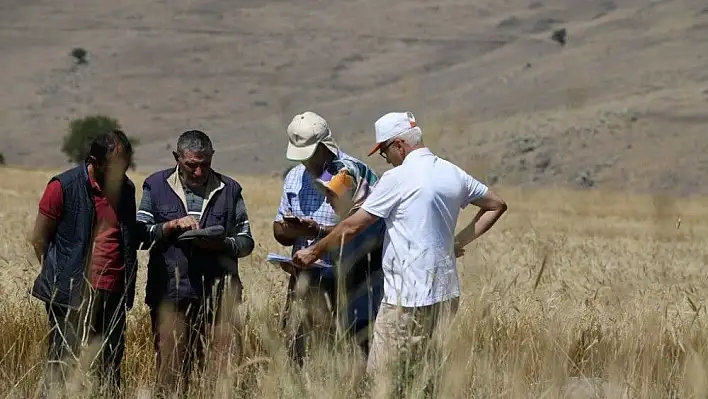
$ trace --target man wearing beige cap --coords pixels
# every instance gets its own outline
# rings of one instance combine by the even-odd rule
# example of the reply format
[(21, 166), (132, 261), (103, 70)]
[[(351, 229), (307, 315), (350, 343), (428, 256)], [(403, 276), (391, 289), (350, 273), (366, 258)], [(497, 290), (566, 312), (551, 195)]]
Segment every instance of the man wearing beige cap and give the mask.
[[(497, 222), (507, 208), (506, 203), (486, 186), (455, 165), (433, 154), (423, 143), (422, 132), (412, 112), (390, 112), (375, 121), (376, 144), (369, 155), (379, 152), (394, 168), (385, 172), (359, 210), (338, 224), (326, 237), (315, 244), (296, 253), (292, 260), (299, 267), (306, 269), (330, 246), (348, 239), (379, 219), (385, 220), (386, 228), (383, 257), (384, 295), (374, 326), (374, 334), (366, 371), (376, 378), (376, 396), (391, 388), (386, 370), (397, 369), (386, 366), (398, 354), (411, 356), (406, 350), (410, 343), (431, 341), (435, 349), (457, 310), (460, 291), (455, 258), (463, 255), (465, 246), (485, 233)], [(472, 222), (455, 237), (458, 214), (471, 203), (480, 208)]]
[[(379, 178), (363, 162), (342, 152), (333, 138), (328, 124), (324, 118), (310, 111), (295, 116), (287, 128), (289, 140), (286, 156), (289, 160), (301, 162), (286, 174), (280, 206), (273, 225), (274, 238), (284, 246), (292, 246), (292, 253), (310, 245), (328, 234), (339, 221), (353, 209), (361, 205)], [(341, 253), (335, 250), (321, 253), (321, 262), (334, 267), (299, 270), (286, 263), (281, 263), (281, 267), (290, 274), (285, 316), (289, 325), (284, 325), (293, 335), (289, 354), (300, 363), (304, 354), (305, 342), (314, 330), (327, 336), (334, 327), (334, 309), (338, 307), (343, 311), (340, 319), (345, 329), (353, 334), (364, 353), (368, 352), (369, 336), (367, 332), (375, 317), (382, 293), (383, 279), (381, 268), (381, 258), (385, 225), (380, 223), (359, 234), (356, 240)], [(326, 187), (338, 185), (346, 198), (347, 204), (338, 203), (334, 210)], [(302, 323), (292, 318), (299, 312), (290, 312), (291, 302), (305, 305), (306, 315)], [(344, 290), (343, 295), (337, 295), (338, 276)], [(347, 298), (340, 304), (339, 299)], [(295, 287), (308, 287), (300, 290)]]

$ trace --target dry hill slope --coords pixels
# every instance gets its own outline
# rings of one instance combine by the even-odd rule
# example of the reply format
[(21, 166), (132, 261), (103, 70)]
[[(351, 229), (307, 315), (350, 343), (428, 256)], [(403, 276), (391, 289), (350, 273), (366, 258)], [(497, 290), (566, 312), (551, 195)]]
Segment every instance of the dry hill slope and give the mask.
[[(284, 127), (294, 113), (311, 108), (325, 115), (346, 151), (362, 157), (369, 145), (373, 120), (388, 110), (413, 109), (428, 134), (429, 145), (489, 181), (510, 184), (565, 184), (693, 193), (708, 191), (701, 183), (708, 174), (706, 126), (708, 121), (708, 75), (705, 38), (708, 34), (708, 7), (703, 0), (500, 1), (412, 0), (327, 2), (310, 0), (282, 1), (144, 1), (98, 2), (82, 0), (8, 0), (0, 4), (0, 50), (3, 54), (0, 106), (1, 150), (9, 163), (48, 167), (62, 166), (64, 159), (58, 149), (69, 118), (100, 111), (118, 118), (126, 129), (142, 138), (136, 162), (145, 171), (171, 164), (168, 146), (183, 129), (200, 128), (211, 134), (219, 145), (217, 164), (241, 174), (277, 171), (283, 167)], [(73, 66), (68, 54), (75, 45), (89, 50), (89, 65)], [(552, 29), (566, 27), (569, 42), (564, 48), (549, 39)], [(378, 158), (371, 164), (379, 169), (384, 166)]]

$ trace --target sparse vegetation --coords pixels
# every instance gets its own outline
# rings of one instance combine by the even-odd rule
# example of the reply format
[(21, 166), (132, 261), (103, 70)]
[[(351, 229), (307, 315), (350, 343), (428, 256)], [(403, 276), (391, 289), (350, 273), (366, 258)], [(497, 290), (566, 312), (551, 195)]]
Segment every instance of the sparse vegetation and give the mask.
[[(107, 131), (118, 129), (122, 129), (120, 124), (116, 119), (103, 115), (92, 115), (82, 118), (75, 119), (70, 122), (68, 134), (64, 138), (61, 150), (68, 158), (68, 162), (79, 163), (83, 162), (87, 155), (92, 141), (97, 135)], [(134, 148), (139, 144), (139, 140), (131, 137), (127, 133)], [(133, 161), (131, 168), (135, 169), (135, 164)]]
[[(496, 398), (590, 398), (604, 391), (608, 397), (686, 398), (705, 397), (708, 390), (708, 316), (705, 305), (708, 294), (704, 260), (708, 255), (708, 200), (614, 194), (593, 189), (580, 191), (552, 190), (537, 191), (497, 187), (510, 205), (509, 214), (458, 261), (463, 292), (460, 312), (451, 331), (447, 368), (441, 398), (491, 397)], [(286, 281), (283, 271), (265, 262), (266, 252), (288, 253), (271, 236), (272, 216), (280, 198), (281, 179), (238, 177), (243, 186), (255, 237), (259, 245), (252, 256), (241, 262), (246, 326), (244, 364), (226, 366), (217, 391), (211, 390), (216, 376), (208, 375), (195, 386), (189, 397), (330, 398), (366, 397), (366, 386), (355, 385), (357, 358), (345, 343), (329, 350), (316, 350), (301, 370), (288, 368), (278, 322)], [(30, 397), (42, 372), (45, 349), (42, 340), (47, 329), (44, 311), (37, 300), (27, 297), (26, 290), (39, 267), (20, 231), (28, 231), (42, 187), (50, 173), (20, 171), (5, 167), (1, 173), (0, 201), (6, 210), (0, 228), (3, 250), (0, 254), (0, 288), (3, 299), (0, 311), (0, 396)], [(128, 343), (123, 371), (127, 397), (148, 397), (155, 376), (148, 318), (141, 300), (144, 294), (146, 254), (141, 252), (138, 306), (130, 312)], [(423, 397), (421, 374), (413, 375), (409, 398)], [(475, 212), (465, 212), (460, 223), (468, 222)]]
[(0, 153), (0, 166), (4, 166), (6, 162), (5, 159), (4, 154)]
[(70, 53), (72, 57), (74, 57), (76, 64), (87, 64), (88, 62), (86, 58), (88, 54), (88, 52), (84, 49), (79, 47), (75, 47), (77, 48), (72, 49), (71, 53)]
[(562, 46), (566, 46), (565, 45), (567, 41), (567, 32), (565, 28), (561, 28), (553, 31), (551, 37), (552, 40), (558, 43)]

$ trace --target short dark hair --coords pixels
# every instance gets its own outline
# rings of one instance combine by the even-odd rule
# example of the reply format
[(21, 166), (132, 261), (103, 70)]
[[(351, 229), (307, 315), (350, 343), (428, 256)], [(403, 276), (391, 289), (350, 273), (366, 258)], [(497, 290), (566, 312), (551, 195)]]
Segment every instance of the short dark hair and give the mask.
[(212, 143), (208, 135), (202, 131), (198, 130), (190, 130), (182, 133), (179, 137), (177, 143), (177, 149), (178, 153), (182, 154), (186, 151), (197, 153), (212, 153), (214, 152)]
[(94, 138), (91, 144), (89, 153), (86, 158), (87, 162), (91, 156), (100, 164), (105, 162), (108, 154), (112, 153), (118, 145), (123, 148), (123, 153), (132, 159), (133, 153), (132, 145), (130, 141), (123, 131), (115, 129), (111, 131), (102, 133)]

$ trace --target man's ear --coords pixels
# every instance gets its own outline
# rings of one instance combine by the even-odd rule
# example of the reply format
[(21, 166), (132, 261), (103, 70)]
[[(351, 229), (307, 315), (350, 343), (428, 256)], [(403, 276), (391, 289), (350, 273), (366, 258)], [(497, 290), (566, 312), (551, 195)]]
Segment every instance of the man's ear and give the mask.
[(172, 153), (175, 160), (176, 161), (178, 162), (179, 160), (179, 154), (175, 151), (172, 152)]

